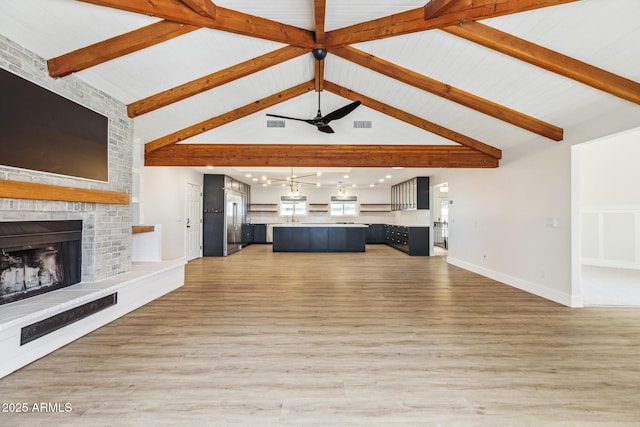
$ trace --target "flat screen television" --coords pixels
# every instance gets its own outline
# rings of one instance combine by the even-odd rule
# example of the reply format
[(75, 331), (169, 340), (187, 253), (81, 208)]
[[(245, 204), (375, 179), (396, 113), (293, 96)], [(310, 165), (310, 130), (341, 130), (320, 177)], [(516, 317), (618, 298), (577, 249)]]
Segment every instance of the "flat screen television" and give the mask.
[(96, 112), (3, 69), (0, 69), (0, 164), (8, 166), (108, 182), (108, 118)]

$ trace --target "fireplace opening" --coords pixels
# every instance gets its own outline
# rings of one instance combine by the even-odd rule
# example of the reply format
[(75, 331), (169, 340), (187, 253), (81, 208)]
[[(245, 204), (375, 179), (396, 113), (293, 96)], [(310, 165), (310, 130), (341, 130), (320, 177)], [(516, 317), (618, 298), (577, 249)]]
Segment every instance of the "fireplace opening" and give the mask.
[(81, 279), (82, 251), (81, 252), (82, 221), (77, 220), (69, 221), (42, 221), (0, 222), (0, 304), (8, 303), (79, 283)]

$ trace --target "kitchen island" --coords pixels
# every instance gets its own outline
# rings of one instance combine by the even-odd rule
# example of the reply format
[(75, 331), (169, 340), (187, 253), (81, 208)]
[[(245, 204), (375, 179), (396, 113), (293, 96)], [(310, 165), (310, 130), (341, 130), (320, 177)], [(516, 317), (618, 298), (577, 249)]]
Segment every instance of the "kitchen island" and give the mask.
[(367, 225), (363, 224), (302, 224), (273, 224), (273, 252), (364, 252), (365, 248)]

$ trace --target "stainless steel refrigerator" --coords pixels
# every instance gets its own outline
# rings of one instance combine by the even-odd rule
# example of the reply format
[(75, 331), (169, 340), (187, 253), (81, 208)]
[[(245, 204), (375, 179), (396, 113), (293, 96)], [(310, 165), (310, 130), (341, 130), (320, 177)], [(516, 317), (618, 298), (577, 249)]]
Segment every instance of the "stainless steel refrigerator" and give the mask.
[(225, 230), (223, 247), (224, 249), (224, 257), (238, 251), (242, 248), (242, 225), (245, 221), (245, 203), (243, 194), (229, 189), (225, 189)]

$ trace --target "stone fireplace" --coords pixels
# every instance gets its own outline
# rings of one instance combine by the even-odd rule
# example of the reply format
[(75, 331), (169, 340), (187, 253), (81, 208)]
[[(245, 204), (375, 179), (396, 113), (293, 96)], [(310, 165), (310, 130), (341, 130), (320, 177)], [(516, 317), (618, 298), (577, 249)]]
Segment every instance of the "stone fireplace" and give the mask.
[(79, 283), (81, 279), (82, 253), (82, 220), (70, 220), (68, 221), (34, 221), (0, 222), (0, 305), (26, 298)]
[[(184, 260), (132, 264), (132, 232), (134, 195), (133, 170), (141, 167), (142, 149), (138, 150), (134, 163), (133, 121), (127, 116), (126, 105), (89, 85), (73, 75), (58, 79), (48, 77), (46, 61), (14, 42), (0, 35), (0, 67), (108, 117), (108, 150), (109, 154), (108, 181), (96, 181), (6, 166), (0, 163), (0, 200), (0, 318), (0, 378), (181, 286), (184, 280)], [(125, 200), (102, 200), (104, 193), (125, 195)], [(72, 157), (68, 161), (81, 161)]]

